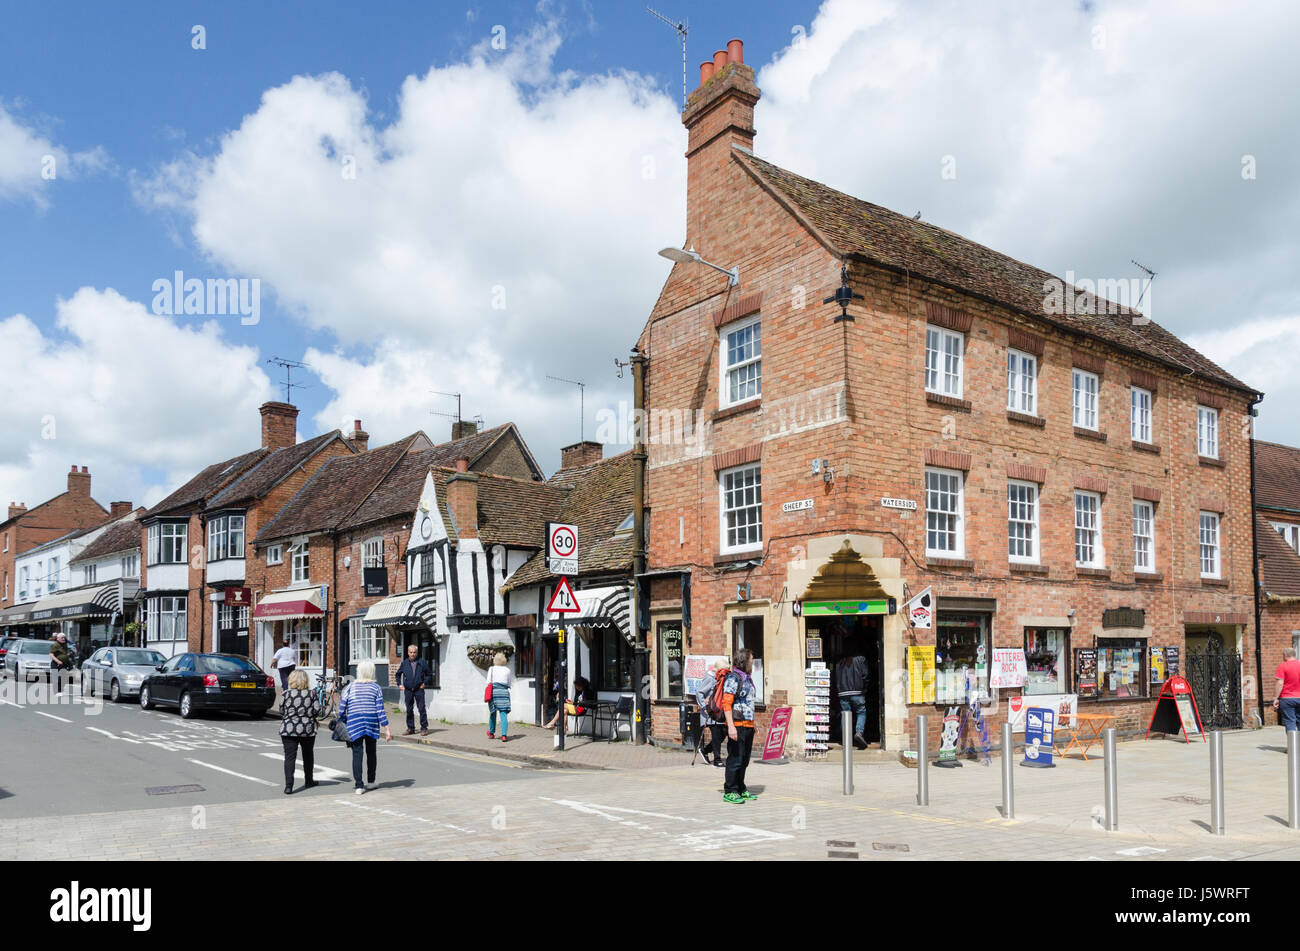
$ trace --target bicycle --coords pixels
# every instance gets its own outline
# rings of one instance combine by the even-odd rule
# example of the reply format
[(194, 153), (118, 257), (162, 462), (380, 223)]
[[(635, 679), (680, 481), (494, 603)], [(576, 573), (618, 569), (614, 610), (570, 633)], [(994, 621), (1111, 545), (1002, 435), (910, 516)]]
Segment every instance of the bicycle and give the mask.
[(336, 674), (332, 680), (322, 675), (313, 689), (313, 696), (320, 712), (317, 717), (318, 722), (325, 721), (337, 715), (341, 693), (346, 684), (343, 677)]

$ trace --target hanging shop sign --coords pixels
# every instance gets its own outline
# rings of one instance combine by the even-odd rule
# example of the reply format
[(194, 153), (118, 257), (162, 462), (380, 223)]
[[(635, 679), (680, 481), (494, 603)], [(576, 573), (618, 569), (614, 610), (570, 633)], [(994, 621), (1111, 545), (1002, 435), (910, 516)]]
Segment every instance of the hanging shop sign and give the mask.
[(905, 604), (908, 623), (915, 629), (931, 629), (933, 624), (934, 609), (932, 589), (928, 587)]
[(365, 597), (387, 597), (389, 593), (388, 572), (385, 567), (368, 567), (363, 569), (363, 579)]
[(507, 616), (503, 614), (482, 614), (472, 615), (464, 614), (462, 615), (449, 615), (447, 619), (450, 624), (456, 626), (458, 630), (464, 630), (501, 629), (506, 627)]
[(1008, 722), (1012, 724), (1013, 732), (1020, 733), (1025, 731), (1026, 713), (1029, 707), (1047, 708), (1053, 710), (1055, 714), (1054, 722), (1057, 726), (1068, 719), (1072, 723), (1077, 712), (1078, 694), (1055, 694), (1053, 695), (1041, 695), (1013, 697), (1008, 699)]
[(935, 703), (936, 651), (935, 645), (929, 646), (912, 646), (907, 648), (908, 670), (908, 704)]
[(884, 497), (879, 501), (882, 507), (900, 510), (911, 511), (917, 510), (918, 506), (916, 501), (896, 498)]
[(1056, 722), (1056, 712), (1048, 708), (1036, 706), (1026, 709), (1025, 726), (1025, 757), (1022, 765), (1038, 767), (1053, 767), (1054, 737), (1054, 729)]
[(855, 601), (805, 601), (801, 603), (801, 612), (804, 617), (858, 615), (891, 615), (897, 613), (897, 601), (893, 598)]
[(1028, 677), (1025, 653), (1022, 648), (994, 648), (990, 682), (990, 686), (996, 688), (1024, 687)]

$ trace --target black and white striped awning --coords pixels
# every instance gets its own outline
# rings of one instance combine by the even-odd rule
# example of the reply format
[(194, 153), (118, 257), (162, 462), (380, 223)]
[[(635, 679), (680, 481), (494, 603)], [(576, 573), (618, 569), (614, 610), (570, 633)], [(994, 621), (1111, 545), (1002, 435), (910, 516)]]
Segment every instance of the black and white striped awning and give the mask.
[(122, 579), (105, 585), (97, 592), (92, 600), (93, 604), (106, 610), (113, 614), (121, 613), (123, 604), (136, 599), (139, 589), (139, 581)]
[(362, 623), (365, 627), (382, 626), (405, 627), (422, 626), (436, 633), (436, 592), (432, 590), (394, 595), (376, 603), (367, 612)]
[(619, 585), (576, 590), (575, 594), (580, 610), (577, 614), (565, 616), (565, 623), (576, 626), (585, 626), (592, 629), (599, 629), (611, 626), (616, 627), (630, 644), (634, 643), (630, 622), (631, 586)]

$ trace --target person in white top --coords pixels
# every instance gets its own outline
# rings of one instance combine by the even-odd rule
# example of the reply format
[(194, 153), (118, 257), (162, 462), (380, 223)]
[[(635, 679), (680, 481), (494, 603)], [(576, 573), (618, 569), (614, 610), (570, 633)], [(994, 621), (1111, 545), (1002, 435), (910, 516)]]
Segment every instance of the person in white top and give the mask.
[(503, 652), (497, 652), (494, 657), (494, 665), (488, 670), (487, 689), (487, 696), (489, 707), (489, 719), (487, 735), (489, 739), (494, 739), (496, 721), (499, 713), (501, 741), (508, 741), (508, 728), (507, 715), (510, 711), (510, 691), (514, 678)]
[(274, 654), (271, 666), (279, 672), (282, 691), (287, 690), (289, 676), (296, 669), (297, 652), (290, 644), (291, 638), (287, 633), (283, 639), (283, 646)]

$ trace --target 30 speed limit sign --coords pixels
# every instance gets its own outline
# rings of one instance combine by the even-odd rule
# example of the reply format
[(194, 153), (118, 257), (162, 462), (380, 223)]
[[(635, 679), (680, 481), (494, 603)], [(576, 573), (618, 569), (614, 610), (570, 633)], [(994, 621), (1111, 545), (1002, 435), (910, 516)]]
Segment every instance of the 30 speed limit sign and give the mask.
[(547, 551), (548, 569), (550, 573), (560, 575), (576, 575), (578, 571), (578, 539), (577, 526), (572, 524), (553, 523), (547, 522)]

